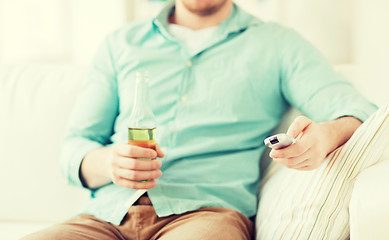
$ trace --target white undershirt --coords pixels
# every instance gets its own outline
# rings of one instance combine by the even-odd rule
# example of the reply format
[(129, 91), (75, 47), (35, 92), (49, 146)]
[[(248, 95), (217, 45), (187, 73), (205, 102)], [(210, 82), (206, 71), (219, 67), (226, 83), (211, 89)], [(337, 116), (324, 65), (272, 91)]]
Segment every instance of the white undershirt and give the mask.
[(189, 49), (192, 53), (199, 51), (203, 45), (206, 40), (208, 40), (217, 28), (218, 26), (211, 27), (198, 30), (193, 30), (189, 28), (180, 25), (174, 24), (170, 24), (169, 23), (168, 28), (169, 33), (176, 37), (176, 38), (184, 43)]

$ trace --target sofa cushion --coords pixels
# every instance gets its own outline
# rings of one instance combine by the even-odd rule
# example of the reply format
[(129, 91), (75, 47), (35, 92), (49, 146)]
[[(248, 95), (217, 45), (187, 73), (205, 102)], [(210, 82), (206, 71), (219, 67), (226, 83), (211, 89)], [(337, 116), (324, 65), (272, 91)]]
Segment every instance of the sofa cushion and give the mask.
[(389, 233), (389, 223), (388, 219), (389, 215), (389, 209), (388, 205), (389, 201), (389, 190), (388, 186), (389, 180), (389, 146), (385, 151), (380, 162), (363, 171), (358, 177), (355, 183), (350, 203), (350, 238), (354, 240), (372, 239), (377, 240), (384, 240), (388, 239)]
[(10, 220), (59, 221), (69, 217), (76, 211), (80, 209), (87, 197), (87, 191), (72, 188), (67, 186), (59, 171), (58, 155), (61, 139), (72, 107), (85, 78), (86, 72), (84, 68), (69, 65), (47, 64), (28, 64), (30, 65), (0, 66), (0, 175), (1, 191), (0, 220)]

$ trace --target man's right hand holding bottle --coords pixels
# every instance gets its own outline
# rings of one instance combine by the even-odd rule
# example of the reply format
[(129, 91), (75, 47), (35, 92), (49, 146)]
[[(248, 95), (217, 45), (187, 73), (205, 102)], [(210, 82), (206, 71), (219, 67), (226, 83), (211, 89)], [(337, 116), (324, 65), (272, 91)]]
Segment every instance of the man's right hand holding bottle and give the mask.
[(157, 183), (154, 179), (161, 178), (162, 172), (158, 169), (162, 166), (162, 162), (156, 158), (160, 158), (164, 157), (164, 154), (157, 143), (156, 150), (125, 144), (117, 144), (112, 146), (111, 155), (109, 159), (110, 167), (112, 175), (112, 182), (120, 186), (133, 189), (149, 189), (155, 187)]
[(157, 158), (163, 158), (164, 154), (157, 143), (156, 150), (150, 148), (146, 148), (130, 145), (126, 143), (122, 143), (96, 149), (89, 152), (85, 157), (81, 165), (80, 177), (83, 185), (91, 189), (95, 189), (112, 182), (119, 186), (132, 189), (149, 189), (155, 187), (157, 183), (154, 179), (160, 178), (162, 174), (161, 170), (159, 169), (162, 165), (162, 162)]

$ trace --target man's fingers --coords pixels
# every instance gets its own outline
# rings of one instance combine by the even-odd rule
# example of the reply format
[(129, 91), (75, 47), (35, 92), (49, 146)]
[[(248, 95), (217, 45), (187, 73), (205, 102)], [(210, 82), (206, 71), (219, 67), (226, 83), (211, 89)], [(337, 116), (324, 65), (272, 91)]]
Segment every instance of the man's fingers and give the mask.
[(126, 188), (135, 189), (149, 189), (155, 187), (157, 184), (158, 183), (154, 180), (149, 181), (145, 182), (138, 182), (129, 180), (122, 178), (117, 178), (119, 179), (115, 179), (114, 182), (116, 185), (121, 186)]
[(117, 144), (113, 147), (115, 148), (114, 151), (119, 155), (125, 157), (142, 158), (146, 158), (153, 159), (157, 157), (157, 153), (155, 150), (147, 148), (144, 148), (136, 146), (125, 144)]
[(162, 172), (158, 169), (162, 166), (162, 162), (155, 157), (163, 157), (164, 155), (158, 144), (155, 150), (126, 144), (117, 144), (113, 146), (113, 153), (111, 161), (112, 180), (116, 185), (132, 189), (149, 189), (155, 187), (157, 183), (154, 179), (161, 178)]
[(295, 162), (291, 163), (291, 165), (286, 167), (290, 168), (297, 169), (307, 166), (309, 163), (308, 159), (304, 159), (306, 160), (299, 160), (301, 161), (295, 164), (293, 163)]
[(274, 161), (282, 164), (288, 167), (294, 167), (302, 162), (303, 162), (311, 158), (312, 157), (310, 152), (309, 149), (302, 154), (296, 157), (280, 158), (273, 158)]
[(162, 176), (162, 172), (158, 169), (159, 170), (147, 171), (137, 171), (128, 169), (118, 168), (117, 168), (114, 173), (114, 176), (118, 178), (121, 178), (133, 181), (140, 181), (151, 180), (159, 178)]
[(310, 171), (316, 169), (313, 167), (308, 165), (304, 165), (304, 166), (296, 168), (295, 167), (296, 170), (305, 171)]
[(304, 116), (298, 116), (292, 123), (289, 127), (287, 132), (287, 136), (288, 135), (294, 138), (297, 138), (300, 133), (304, 131), (312, 122), (312, 120)]
[(138, 159), (123, 157), (118, 157), (117, 161), (117, 165), (119, 168), (123, 168), (133, 170), (140, 170), (142, 171), (159, 169), (162, 165), (162, 163), (160, 160), (156, 159), (152, 160), (144, 159)]

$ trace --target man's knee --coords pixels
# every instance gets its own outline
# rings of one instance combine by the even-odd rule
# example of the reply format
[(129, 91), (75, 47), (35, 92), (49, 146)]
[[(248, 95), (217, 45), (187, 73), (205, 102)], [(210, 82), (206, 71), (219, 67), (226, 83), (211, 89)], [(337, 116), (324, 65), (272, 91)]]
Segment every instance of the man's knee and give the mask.
[(68, 226), (64, 226), (60, 225), (59, 226), (55, 225), (50, 227), (30, 234), (22, 238), (21, 240), (54, 240), (59, 239), (63, 240), (72, 239), (86, 239), (84, 235), (84, 238), (79, 238), (80, 236), (80, 232)]
[(97, 219), (92, 216), (88, 215), (82, 215), (75, 218), (62, 223), (56, 224), (52, 226), (25, 236), (22, 240), (54, 240), (58, 239), (63, 240), (75, 240), (73, 239), (82, 240), (86, 239), (90, 240), (92, 239), (101, 240), (108, 240), (117, 239), (120, 234), (117, 229), (114, 228), (109, 224), (103, 221)]

